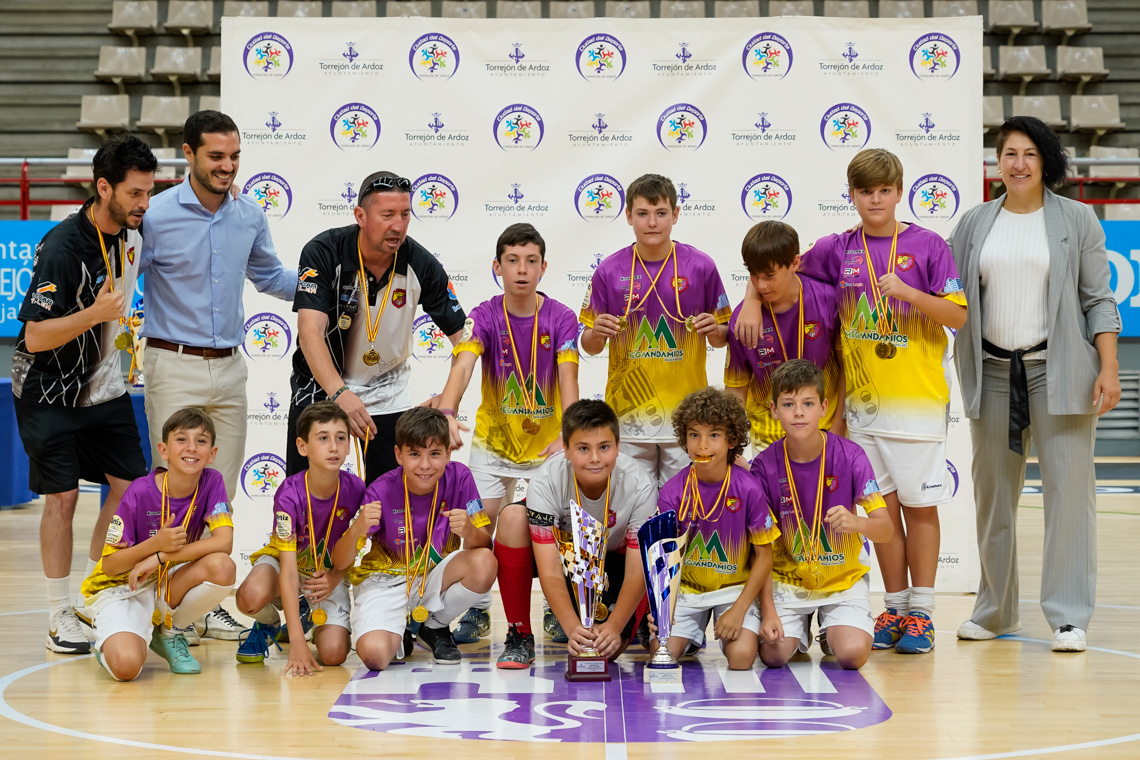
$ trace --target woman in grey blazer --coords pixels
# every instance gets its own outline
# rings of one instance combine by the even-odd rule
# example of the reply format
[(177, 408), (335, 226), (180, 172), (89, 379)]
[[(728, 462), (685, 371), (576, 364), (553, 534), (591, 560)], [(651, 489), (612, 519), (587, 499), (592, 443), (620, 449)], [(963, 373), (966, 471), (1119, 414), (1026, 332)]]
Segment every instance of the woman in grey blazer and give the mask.
[(967, 211), (948, 239), (971, 306), (966, 324), (955, 336), (955, 361), (973, 444), (972, 472), (982, 578), (973, 612), (956, 633), (960, 639), (985, 640), (1020, 629), (1016, 542), (1016, 510), (1024, 482), (1029, 436), (1036, 446), (1043, 485), (1045, 529), (1041, 606), (1054, 635), (1053, 651), (1084, 651), (1086, 629), (1095, 605), (1096, 563), (1095, 479), (1093, 451), (1097, 418), (1120, 401), (1116, 340), (1122, 324), (1109, 287), (1109, 269), (1103, 231), (1092, 208), (1049, 191), (1064, 183), (1068, 161), (1055, 134), (1040, 119), (1016, 116), (1004, 123), (997, 135), (998, 168), (1007, 193)]

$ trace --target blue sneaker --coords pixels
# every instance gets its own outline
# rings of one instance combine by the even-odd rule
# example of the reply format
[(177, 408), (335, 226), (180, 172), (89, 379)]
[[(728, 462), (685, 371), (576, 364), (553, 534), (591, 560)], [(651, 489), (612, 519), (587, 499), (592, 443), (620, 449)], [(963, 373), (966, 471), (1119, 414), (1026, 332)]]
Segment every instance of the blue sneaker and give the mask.
[(935, 644), (935, 635), (931, 619), (925, 612), (913, 612), (904, 619), (904, 633), (895, 646), (897, 652), (907, 654), (926, 653), (932, 650)]
[(461, 618), (453, 633), (454, 640), (458, 643), (474, 643), (489, 633), (491, 621), (488, 611), (472, 607), (467, 610)]
[(255, 621), (252, 627), (243, 631), (239, 637), (239, 644), (236, 655), (237, 662), (254, 664), (263, 662), (268, 655), (270, 642), (276, 647), (278, 651), (282, 651), (282, 647), (277, 642), (279, 630), (285, 627), (265, 624)]
[(150, 649), (168, 662), (172, 673), (179, 674), (197, 674), (201, 672), (201, 666), (189, 652), (187, 641), (183, 634), (179, 633), (172, 636), (163, 635), (162, 626), (155, 626), (150, 643)]
[[(305, 595), (299, 596), (299, 612), (305, 640), (311, 641), (313, 634), (314, 625), (311, 617), (311, 609)], [(289, 636), (287, 625), (281, 624), (278, 631), (276, 641), (283, 643), (289, 643)]]
[(905, 618), (899, 615), (897, 609), (888, 608), (875, 619), (873, 647), (874, 650), (882, 650), (894, 648), (902, 637)]

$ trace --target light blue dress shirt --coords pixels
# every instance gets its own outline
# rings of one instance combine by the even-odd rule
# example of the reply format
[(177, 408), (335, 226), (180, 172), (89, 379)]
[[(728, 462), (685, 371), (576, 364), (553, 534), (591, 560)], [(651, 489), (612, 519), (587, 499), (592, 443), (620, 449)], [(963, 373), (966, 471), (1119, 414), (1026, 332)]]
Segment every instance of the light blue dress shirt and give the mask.
[(243, 195), (235, 199), (228, 192), (217, 212), (213, 214), (201, 205), (188, 180), (154, 198), (145, 216), (140, 270), (145, 274), (145, 323), (141, 335), (190, 346), (223, 348), (240, 346), (244, 339), (243, 285), (247, 277), (261, 293), (292, 301), (298, 277), (295, 269), (286, 269), (276, 255), (265, 215), (255, 201)]

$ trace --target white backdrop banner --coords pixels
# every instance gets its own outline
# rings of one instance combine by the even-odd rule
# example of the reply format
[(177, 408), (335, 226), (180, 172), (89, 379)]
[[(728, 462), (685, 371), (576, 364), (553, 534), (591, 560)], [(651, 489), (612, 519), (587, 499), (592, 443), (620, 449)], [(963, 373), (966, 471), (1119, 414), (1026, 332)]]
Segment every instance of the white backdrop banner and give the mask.
[[(741, 299), (747, 276), (739, 254), (743, 234), (759, 219), (782, 219), (797, 228), (804, 246), (857, 220), (845, 179), (846, 164), (863, 147), (885, 147), (901, 157), (906, 173), (898, 216), (947, 235), (965, 209), (981, 201), (981, 18), (861, 19), (829, 18), (492, 20), (421, 18), (332, 19), (224, 18), (221, 102), (242, 130), (241, 188), (265, 209), (280, 257), (295, 266), (304, 243), (326, 228), (350, 224), (360, 181), (373, 170), (389, 169), (413, 180), (411, 235), (438, 256), (466, 310), (501, 291), (491, 269), (496, 237), (511, 222), (530, 221), (548, 241), (543, 292), (577, 310), (599, 260), (633, 241), (623, 214), (626, 184), (645, 172), (663, 173), (677, 184), (681, 211), (673, 236), (711, 254), (733, 301)], [(247, 358), (249, 362), (249, 436), (237, 499), (235, 555), (243, 559), (267, 539), (273, 493), (283, 478), (291, 354), (296, 350), (296, 321), (288, 305), (248, 289), (245, 296)], [(978, 580), (968, 434), (955, 390), (948, 454), (959, 484), (955, 502), (940, 509), (943, 529), (938, 589), (972, 592)], [(413, 388), (424, 397), (442, 390), (448, 368), (449, 342), (425, 315), (414, 326)], [(581, 395), (602, 398), (608, 361), (604, 354), (581, 361)], [(708, 380), (722, 386), (724, 350), (708, 351)], [(463, 411), (470, 419), (479, 402), (477, 381), (464, 398)]]

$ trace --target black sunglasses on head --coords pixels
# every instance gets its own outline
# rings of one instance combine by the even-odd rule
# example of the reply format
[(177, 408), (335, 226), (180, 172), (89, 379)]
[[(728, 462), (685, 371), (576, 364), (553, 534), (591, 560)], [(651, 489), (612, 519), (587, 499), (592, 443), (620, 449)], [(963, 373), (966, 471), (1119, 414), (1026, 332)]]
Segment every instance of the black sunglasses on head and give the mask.
[(371, 193), (395, 189), (402, 192), (411, 192), (411, 183), (408, 179), (401, 177), (382, 177), (375, 180), (361, 192), (358, 202), (362, 202), (365, 197)]

